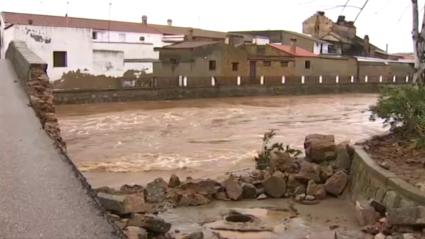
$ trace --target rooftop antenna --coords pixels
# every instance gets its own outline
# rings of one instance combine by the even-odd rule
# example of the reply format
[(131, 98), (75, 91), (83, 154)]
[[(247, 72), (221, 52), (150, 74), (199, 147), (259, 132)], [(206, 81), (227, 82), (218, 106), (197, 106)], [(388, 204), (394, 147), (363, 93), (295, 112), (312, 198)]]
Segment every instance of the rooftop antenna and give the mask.
[(108, 17), (108, 42), (110, 42), (110, 33), (111, 17), (111, 10), (112, 2), (109, 2)]
[(65, 16), (68, 17), (69, 9), (69, 1), (67, 1), (66, 4), (66, 12)]

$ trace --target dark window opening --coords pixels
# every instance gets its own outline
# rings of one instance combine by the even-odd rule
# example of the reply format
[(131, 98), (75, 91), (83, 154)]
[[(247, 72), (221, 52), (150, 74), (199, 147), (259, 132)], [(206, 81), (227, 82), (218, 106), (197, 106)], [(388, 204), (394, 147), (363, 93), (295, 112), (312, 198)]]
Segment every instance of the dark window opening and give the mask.
[(212, 71), (216, 70), (216, 61), (214, 60), (210, 60), (209, 63), (209, 70)]
[(53, 67), (67, 67), (67, 52), (65, 51), (54, 51), (53, 54)]
[(98, 33), (94, 31), (92, 33), (92, 38), (93, 40), (97, 39), (98, 35)]
[(263, 66), (268, 67), (272, 66), (271, 65), (271, 61), (263, 61)]
[(145, 41), (145, 37), (144, 36), (140, 36), (139, 39), (141, 41)]
[(305, 69), (310, 69), (311, 64), (310, 61), (305, 61)]
[(281, 67), (288, 67), (288, 61), (281, 61), (280, 63)]
[(238, 71), (238, 67), (239, 63), (237, 62), (233, 62), (232, 65), (232, 71), (236, 71), (234, 72)]

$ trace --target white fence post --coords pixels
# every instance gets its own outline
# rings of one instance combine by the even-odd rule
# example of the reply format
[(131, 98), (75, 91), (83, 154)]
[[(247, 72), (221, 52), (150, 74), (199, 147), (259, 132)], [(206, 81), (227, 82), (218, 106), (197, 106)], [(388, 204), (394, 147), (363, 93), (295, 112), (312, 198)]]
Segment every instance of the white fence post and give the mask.
[(178, 82), (180, 88), (181, 86), (182, 88), (183, 82), (182, 81), (182, 77), (180, 74), (178, 78), (179, 84)]
[(409, 77), (410, 76), (406, 75), (406, 83), (410, 82), (409, 81)]
[(323, 78), (321, 74), (319, 77), (319, 84), (322, 84), (323, 82)]
[(183, 87), (187, 87), (188, 80), (187, 76), (184, 76), (183, 81)]
[(368, 81), (368, 75), (366, 75), (364, 79), (364, 82), (367, 83)]
[(396, 81), (396, 77), (397, 79), (396, 75), (393, 75), (393, 83), (397, 82)]
[(305, 82), (305, 77), (306, 76), (302, 75), (301, 80), (301, 84), (304, 84)]
[(340, 83), (339, 82), (339, 75), (336, 75), (336, 84)]
[(213, 75), (211, 78), (211, 86), (213, 86), (214, 88), (215, 84), (215, 78)]
[(240, 86), (241, 84), (241, 77), (239, 76), (237, 76), (237, 86)]
[(260, 78), (260, 84), (263, 85), (264, 85), (264, 78), (263, 74)]
[(281, 81), (282, 84), (285, 84), (286, 79), (284, 75), (283, 74)]
[(352, 74), (350, 79), (351, 83), (354, 83), (354, 76)]
[(383, 81), (383, 76), (381, 74), (379, 77), (379, 82), (382, 83)]

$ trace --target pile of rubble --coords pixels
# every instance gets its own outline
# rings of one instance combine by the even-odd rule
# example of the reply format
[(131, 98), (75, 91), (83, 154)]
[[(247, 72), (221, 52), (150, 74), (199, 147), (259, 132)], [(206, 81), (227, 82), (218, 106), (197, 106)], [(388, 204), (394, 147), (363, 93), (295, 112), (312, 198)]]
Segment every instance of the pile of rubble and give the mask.
[(386, 209), (385, 206), (374, 200), (371, 200), (367, 202), (356, 202), (356, 218), (359, 224), (363, 227), (362, 231), (370, 235), (370, 239), (416, 239), (425, 238), (425, 207), (421, 206), (398, 208), (392, 208)]
[[(172, 175), (168, 182), (161, 178), (157, 178), (143, 187), (139, 185), (124, 185), (118, 190), (105, 187), (97, 189), (100, 201), (105, 208), (112, 213), (115, 221), (127, 234), (131, 238), (172, 238), (168, 232), (171, 226), (153, 214), (170, 207), (189, 206), (197, 206), (207, 204), (213, 200), (232, 200), (278, 198), (291, 197), (297, 202), (305, 204), (315, 204), (329, 196), (337, 197), (343, 193), (348, 181), (348, 177), (353, 151), (347, 143), (335, 144), (334, 136), (313, 134), (306, 137), (305, 142), (305, 158), (293, 157), (289, 154), (281, 151), (276, 151), (272, 153), (269, 166), (264, 170), (253, 170), (249, 172), (238, 174), (232, 174), (222, 183), (211, 179), (196, 179), (188, 178), (182, 182), (179, 177)], [(197, 237), (183, 236), (179, 238), (202, 238), (198, 232)]]
[(53, 101), (54, 96), (53, 95), (52, 88), (47, 75), (43, 69), (37, 68), (31, 68), (31, 75), (30, 79), (26, 83), (26, 89), (29, 96), (31, 106), (34, 110), (41, 123), (42, 127), (46, 132), (51, 139), (54, 140), (55, 144), (62, 152), (66, 152), (66, 146), (61, 136), (58, 121), (55, 112), (55, 107)]

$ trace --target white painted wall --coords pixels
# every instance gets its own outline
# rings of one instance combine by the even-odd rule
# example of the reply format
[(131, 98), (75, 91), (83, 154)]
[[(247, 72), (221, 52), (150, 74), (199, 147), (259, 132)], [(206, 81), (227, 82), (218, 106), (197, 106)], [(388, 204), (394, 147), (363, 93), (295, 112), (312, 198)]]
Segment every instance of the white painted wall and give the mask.
[[(91, 29), (70, 28), (52, 27), (48, 27), (25, 25), (15, 25), (5, 31), (5, 44), (8, 45), (11, 40), (18, 40), (26, 42), (29, 48), (32, 50), (48, 64), (48, 68), (47, 72), (51, 80), (55, 80), (60, 78), (64, 72), (81, 69), (81, 71), (88, 72), (92, 71), (93, 59), (91, 33)], [(53, 51), (67, 51), (67, 67), (53, 67)]]
[[(151, 43), (156, 47), (162, 47), (164, 44), (162, 40), (162, 34), (141, 33), (129, 32), (114, 31), (96, 30), (95, 29), (92, 31), (96, 32), (97, 38), (92, 40), (95, 42), (116, 42), (139, 43)], [(145, 39), (142, 42), (141, 37)]]
[[(153, 61), (159, 59), (159, 53), (154, 51), (154, 47), (160, 47), (164, 45), (161, 34), (151, 34), (124, 32), (111, 32), (109, 36), (112, 42), (105, 42), (108, 32), (98, 33), (98, 39), (92, 40), (92, 29), (53, 27), (49, 27), (26, 25), (15, 25), (4, 31), (3, 38), (4, 44), (1, 49), (3, 57), (9, 43), (13, 40), (17, 40), (26, 42), (29, 48), (44, 60), (48, 65), (47, 73), (52, 81), (61, 78), (62, 74), (71, 71), (79, 70), (83, 72), (97, 75), (104, 74), (110, 76), (121, 76), (127, 70), (143, 71), (146, 73), (152, 73), (153, 69)], [(53, 67), (53, 51), (67, 51), (67, 67)], [(144, 42), (139, 41), (140, 36), (146, 37)], [(132, 62), (125, 62), (130, 58)]]
[[(313, 53), (316, 54), (327, 54), (329, 53), (328, 49), (330, 44), (325, 42), (315, 42), (314, 44), (314, 48)], [(320, 51), (322, 47), (322, 52), (320, 52)]]

